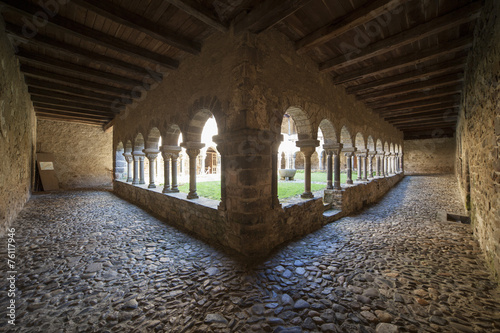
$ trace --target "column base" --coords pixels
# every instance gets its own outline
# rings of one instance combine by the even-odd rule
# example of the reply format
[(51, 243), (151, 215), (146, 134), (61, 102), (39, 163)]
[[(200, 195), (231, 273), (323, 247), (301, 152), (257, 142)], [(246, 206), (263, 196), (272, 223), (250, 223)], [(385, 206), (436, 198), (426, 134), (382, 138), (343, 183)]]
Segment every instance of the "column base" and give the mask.
[(303, 192), (305, 193), (301, 194), (301, 198), (306, 199), (314, 198), (314, 194), (313, 196), (312, 192)]
[(148, 185), (148, 188), (156, 188), (156, 185), (155, 184), (152, 184)]
[(341, 185), (340, 181), (338, 181), (334, 182), (333, 190), (334, 189), (339, 190), (341, 189)]
[(132, 185), (139, 185), (140, 184), (139, 181), (134, 181), (133, 180)]
[(133, 179), (131, 178), (127, 178), (126, 182), (133, 182)]
[(140, 180), (139, 185), (144, 185), (145, 183), (145, 181), (141, 181)]
[(180, 191), (176, 188), (173, 188), (168, 192), (173, 193), (177, 193)]
[(353, 184), (353, 180), (349, 180), (349, 178), (346, 182), (346, 184)]
[(189, 194), (188, 192), (187, 199), (198, 199), (199, 197), (196, 192), (190, 192)]
[(162, 193), (170, 193), (171, 191), (169, 187), (164, 187), (162, 191)]

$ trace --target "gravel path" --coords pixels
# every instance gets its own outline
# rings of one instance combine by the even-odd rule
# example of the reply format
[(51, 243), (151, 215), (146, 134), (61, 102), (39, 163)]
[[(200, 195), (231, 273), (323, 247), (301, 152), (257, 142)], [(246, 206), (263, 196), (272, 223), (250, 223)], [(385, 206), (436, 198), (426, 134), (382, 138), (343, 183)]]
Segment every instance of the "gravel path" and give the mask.
[[(282, 248), (256, 267), (247, 267), (221, 252), (164, 224), (140, 209), (107, 192), (76, 191), (34, 196), (15, 222), (17, 289), (15, 326), (8, 325), (4, 314), (0, 320), (0, 329), (24, 332), (373, 332), (500, 332), (500, 295), (486, 269), (481, 253), (468, 225), (438, 221), (438, 211), (462, 212), (454, 177), (406, 177), (379, 203), (355, 216), (344, 218)], [(3, 315), (8, 304), (6, 278), (1, 278), (2, 293), (0, 305)], [(7, 262), (6, 237), (0, 238), (2, 265)]]

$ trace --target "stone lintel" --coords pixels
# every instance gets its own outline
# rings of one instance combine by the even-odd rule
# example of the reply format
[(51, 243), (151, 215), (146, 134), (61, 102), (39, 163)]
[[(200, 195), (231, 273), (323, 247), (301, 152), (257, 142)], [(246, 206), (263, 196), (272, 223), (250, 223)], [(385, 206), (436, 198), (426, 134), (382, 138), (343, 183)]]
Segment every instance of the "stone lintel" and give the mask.
[(332, 150), (334, 153), (339, 154), (343, 147), (343, 144), (339, 143), (336, 144), (325, 144), (323, 145), (323, 149), (329, 151), (327, 150)]
[(142, 151), (133, 151), (131, 154), (134, 156), (145, 156), (145, 153)]
[(186, 150), (191, 149), (201, 149), (206, 146), (205, 145), (204, 143), (199, 142), (187, 141), (189, 142), (185, 142), (181, 143), (181, 147), (184, 147)]
[(356, 151), (356, 155), (364, 156), (365, 155), (368, 153), (368, 150), (364, 149), (360, 149)]
[(320, 145), (320, 141), (319, 140), (311, 139), (307, 139), (305, 140), (300, 140), (296, 142), (296, 146), (300, 148), (306, 148), (310, 147), (314, 148), (319, 146)]
[(151, 148), (146, 148), (148, 149), (143, 149), (143, 151), (146, 155), (151, 154), (158, 154), (161, 152), (157, 149)]
[(182, 147), (179, 146), (163, 145), (160, 150), (164, 153), (177, 153), (181, 152), (182, 148)]
[(358, 150), (354, 147), (344, 147), (343, 149), (342, 147), (342, 152), (347, 153), (354, 153)]

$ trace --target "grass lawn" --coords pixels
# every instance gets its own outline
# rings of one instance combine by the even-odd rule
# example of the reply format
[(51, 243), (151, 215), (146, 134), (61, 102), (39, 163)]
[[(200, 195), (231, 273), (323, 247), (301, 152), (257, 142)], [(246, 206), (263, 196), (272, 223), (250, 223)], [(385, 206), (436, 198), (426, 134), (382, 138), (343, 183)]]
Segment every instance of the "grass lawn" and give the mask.
[[(311, 182), (322, 182), (326, 183), (327, 181), (327, 177), (326, 172), (318, 171), (316, 172), (312, 172), (311, 175)], [(296, 174), (295, 179), (300, 180), (304, 180), (304, 173), (302, 170), (298, 170)], [(347, 174), (343, 173), (341, 173), (341, 183), (346, 183), (347, 178)], [(352, 180), (356, 180), (357, 176), (357, 172), (353, 172), (352, 175)]]

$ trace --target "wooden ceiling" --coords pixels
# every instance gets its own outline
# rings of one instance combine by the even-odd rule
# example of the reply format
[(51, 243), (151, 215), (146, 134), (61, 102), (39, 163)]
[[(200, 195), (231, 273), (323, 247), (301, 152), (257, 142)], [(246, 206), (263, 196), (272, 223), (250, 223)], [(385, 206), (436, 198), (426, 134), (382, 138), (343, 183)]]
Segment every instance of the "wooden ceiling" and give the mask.
[(472, 0), (176, 0), (0, 0), (0, 11), (6, 23), (6, 31), (16, 49), (37, 116), (42, 119), (53, 119), (101, 125), (108, 129), (117, 114), (155, 84), (166, 78), (169, 71), (175, 71), (186, 55), (199, 53), (205, 39), (212, 34), (226, 34), (230, 29), (260, 33), (269, 29), (277, 29), (294, 42), (298, 53), (307, 55), (317, 62), (320, 71), (331, 75), (333, 81), (403, 132), (406, 139), (454, 136), (467, 54), (471, 47), (474, 27), (482, 7), (482, 1)]

